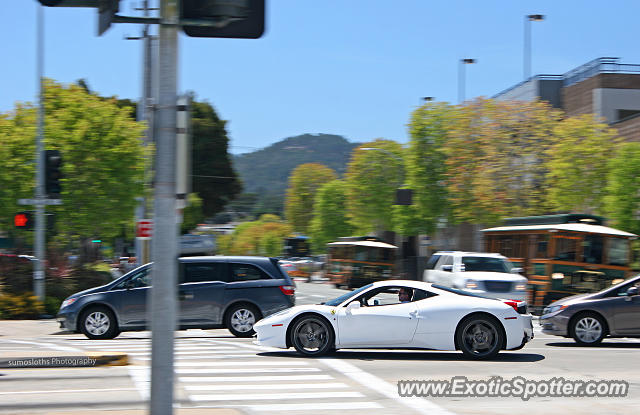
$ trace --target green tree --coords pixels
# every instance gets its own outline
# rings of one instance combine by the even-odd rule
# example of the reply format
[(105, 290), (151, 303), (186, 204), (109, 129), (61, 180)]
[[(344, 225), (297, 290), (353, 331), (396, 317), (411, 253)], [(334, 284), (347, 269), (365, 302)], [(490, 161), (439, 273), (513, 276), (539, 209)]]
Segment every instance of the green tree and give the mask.
[(228, 152), (229, 141), (226, 130), (226, 121), (220, 119), (213, 107), (207, 102), (196, 102), (194, 96), (191, 107), (192, 145), (192, 156), (193, 192), (197, 193), (202, 200), (202, 207), (205, 217), (211, 217), (222, 211), (227, 203), (241, 193), (242, 186), (232, 166)]
[(562, 120), (555, 128), (554, 133), (557, 142), (549, 148), (548, 179), (550, 187), (549, 192), (549, 199), (556, 209), (584, 213), (603, 213), (609, 166), (609, 161), (616, 145), (620, 140), (614, 130), (596, 119), (594, 115), (587, 114)]
[(181, 225), (180, 224), (182, 234), (185, 234), (192, 230), (196, 228), (198, 224), (203, 222), (204, 218), (202, 211), (202, 199), (198, 195), (194, 193), (190, 193), (187, 197), (187, 205), (183, 211), (183, 217)]
[(289, 178), (289, 186), (286, 193), (285, 208), (285, 216), (288, 221), (293, 227), (294, 231), (304, 234), (308, 233), (310, 224), (313, 214), (313, 205), (316, 194), (319, 187), (328, 182), (336, 179), (336, 173), (328, 167), (318, 163), (306, 163), (300, 165), (293, 170)]
[(409, 206), (394, 206), (395, 230), (404, 235), (416, 235), (421, 232), (428, 233), (434, 233), (438, 218), (447, 213), (447, 193), (445, 184), (446, 164), (446, 156), (443, 148), (447, 138), (447, 134), (455, 108), (446, 103), (428, 103), (415, 110), (412, 114), (409, 126), (410, 142), (406, 153), (407, 187), (413, 190), (413, 204)]
[(393, 204), (395, 200), (395, 192), (404, 182), (404, 171), (403, 150), (400, 144), (390, 140), (378, 139), (372, 142), (363, 144), (354, 151), (348, 166), (346, 178), (348, 190), (348, 215), (357, 233), (380, 232), (393, 229)]
[(607, 182), (605, 201), (605, 212), (607, 217), (613, 220), (615, 226), (625, 230), (636, 234), (640, 234), (640, 143), (635, 142), (621, 144), (614, 155), (609, 162), (609, 172)]
[(337, 240), (338, 237), (351, 235), (354, 229), (349, 222), (346, 212), (347, 202), (347, 185), (345, 181), (341, 180), (333, 180), (323, 185), (318, 189), (313, 207), (313, 217), (311, 221), (310, 232), (312, 249), (317, 252), (324, 252), (326, 248), (327, 243)]
[(282, 254), (284, 238), (292, 232), (292, 227), (286, 223), (282, 222), (279, 217), (272, 215), (262, 215), (257, 221), (245, 222), (237, 226), (232, 234), (221, 236), (218, 240), (218, 248), (221, 253), (229, 255), (250, 255), (277, 256)]
[(453, 109), (443, 149), (446, 156), (446, 183), (449, 203), (454, 221), (487, 224), (495, 223), (504, 217), (534, 214), (548, 210), (546, 180), (547, 161), (550, 154), (549, 149), (558, 138), (552, 134), (562, 113), (543, 102), (498, 101), (487, 99), (477, 99)]
[[(136, 203), (135, 198), (141, 195), (143, 190), (144, 150), (140, 139), (144, 126), (130, 119), (125, 108), (119, 108), (114, 99), (103, 99), (88, 93), (81, 87), (74, 84), (64, 86), (51, 80), (45, 80), (45, 149), (59, 149), (63, 157), (62, 175), (62, 206), (48, 206), (47, 211), (55, 213), (57, 231), (61, 240), (67, 240), (71, 237), (108, 239), (117, 236), (123, 229), (133, 229), (133, 214)], [(36, 109), (29, 104), (17, 106), (13, 112), (2, 117), (0, 137), (0, 149), (7, 157), (0, 168), (0, 198), (3, 202), (0, 211), (4, 223), (19, 208), (16, 204), (18, 198), (29, 198), (33, 196), (34, 172), (33, 155), (35, 151)]]

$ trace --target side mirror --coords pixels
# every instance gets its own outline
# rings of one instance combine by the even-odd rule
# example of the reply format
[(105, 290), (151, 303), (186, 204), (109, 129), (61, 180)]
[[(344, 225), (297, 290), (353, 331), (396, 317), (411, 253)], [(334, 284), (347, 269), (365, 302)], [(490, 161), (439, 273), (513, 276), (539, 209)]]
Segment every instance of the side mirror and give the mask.
[(361, 307), (361, 306), (358, 300), (354, 300), (356, 301), (353, 301), (347, 305), (346, 310), (347, 314), (350, 314), (353, 309), (357, 309)]
[(519, 267), (514, 267), (511, 269), (511, 273), (516, 274), (520, 274), (524, 272), (523, 268)]
[(628, 288), (626, 292), (626, 295), (629, 297), (633, 296), (638, 295), (638, 287), (634, 286), (629, 288)]
[(124, 288), (128, 290), (134, 288), (135, 288), (135, 286), (134, 281), (130, 279), (131, 280), (127, 280), (124, 284)]
[(374, 299), (374, 306), (378, 306), (379, 305), (379, 301), (378, 299)]
[(453, 265), (443, 265), (442, 268), (442, 270), (448, 272), (452, 272), (453, 268)]

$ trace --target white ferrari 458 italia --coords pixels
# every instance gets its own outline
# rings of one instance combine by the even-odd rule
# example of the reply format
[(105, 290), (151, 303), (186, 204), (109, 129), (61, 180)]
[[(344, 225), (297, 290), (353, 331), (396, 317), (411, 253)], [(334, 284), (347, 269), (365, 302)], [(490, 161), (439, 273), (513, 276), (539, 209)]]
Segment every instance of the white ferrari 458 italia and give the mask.
[(296, 306), (264, 318), (254, 325), (257, 336), (256, 344), (285, 349), (293, 346), (300, 353), (307, 356), (320, 356), (336, 349), (353, 348), (412, 348), (446, 350), (461, 350), (465, 355), (475, 359), (485, 359), (494, 357), (502, 350), (516, 350), (522, 348), (533, 336), (532, 316), (526, 312), (526, 303), (517, 301), (489, 299), (455, 289), (419, 281), (389, 280), (372, 283), (322, 304)]

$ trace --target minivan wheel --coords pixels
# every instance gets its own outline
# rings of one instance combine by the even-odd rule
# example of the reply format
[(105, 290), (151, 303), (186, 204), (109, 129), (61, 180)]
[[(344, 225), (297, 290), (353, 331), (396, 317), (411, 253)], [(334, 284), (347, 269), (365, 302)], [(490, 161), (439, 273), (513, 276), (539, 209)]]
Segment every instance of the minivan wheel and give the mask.
[(571, 334), (577, 344), (585, 346), (591, 346), (598, 345), (603, 339), (605, 335), (605, 326), (601, 317), (593, 313), (586, 313), (575, 318), (571, 326)]
[(502, 332), (496, 321), (488, 317), (482, 316), (471, 316), (464, 319), (461, 323), (456, 333), (456, 342), (465, 356), (475, 359), (487, 359), (495, 357), (499, 352), (504, 340)]
[(112, 311), (105, 307), (90, 307), (82, 312), (79, 323), (80, 330), (84, 335), (90, 339), (111, 339), (116, 337), (119, 333), (115, 317)]
[(234, 336), (243, 338), (252, 337), (255, 333), (253, 326), (256, 322), (262, 318), (260, 312), (253, 305), (236, 305), (231, 308), (226, 315), (225, 324), (227, 328)]

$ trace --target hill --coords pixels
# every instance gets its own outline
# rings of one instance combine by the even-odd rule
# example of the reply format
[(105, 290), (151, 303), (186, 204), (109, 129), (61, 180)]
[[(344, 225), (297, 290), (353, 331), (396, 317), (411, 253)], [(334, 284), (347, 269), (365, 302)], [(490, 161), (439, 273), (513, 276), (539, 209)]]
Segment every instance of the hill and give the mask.
[(341, 136), (324, 134), (306, 134), (287, 138), (261, 150), (234, 156), (233, 161), (234, 168), (244, 184), (244, 192), (251, 193), (257, 193), (262, 196), (269, 195), (283, 198), (288, 184), (288, 179), (291, 171), (301, 164), (314, 162), (323, 164), (335, 170), (339, 176), (344, 176), (351, 152), (361, 143), (351, 143)]

